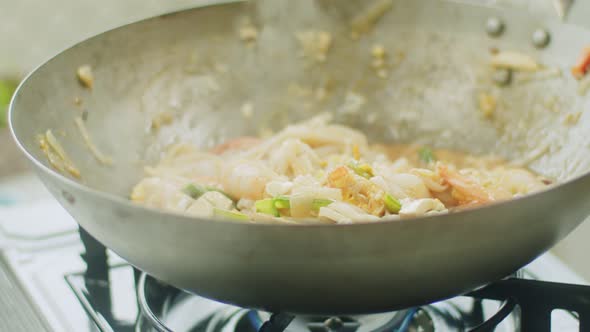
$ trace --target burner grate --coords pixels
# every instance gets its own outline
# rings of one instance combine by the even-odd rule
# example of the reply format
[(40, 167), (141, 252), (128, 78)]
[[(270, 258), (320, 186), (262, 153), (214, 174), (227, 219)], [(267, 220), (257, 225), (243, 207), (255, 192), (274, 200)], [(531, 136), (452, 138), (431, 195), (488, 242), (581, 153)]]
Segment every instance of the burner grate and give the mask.
[[(263, 323), (258, 332), (283, 332), (293, 320), (295, 316), (289, 314), (283, 313), (278, 313), (276, 314), (272, 314), (269, 320)], [(337, 328), (339, 332), (344, 323), (340, 320), (340, 326)], [(332, 330), (331, 328), (327, 331), (331, 332)], [(344, 332), (346, 331), (341, 331)]]
[(512, 301), (520, 307), (521, 332), (551, 332), (551, 314), (554, 309), (563, 309), (572, 312), (576, 312), (578, 316), (580, 327), (580, 331), (590, 331), (590, 286), (568, 284), (524, 279), (510, 278), (490, 285), (480, 290), (473, 292), (467, 295), (477, 298)]
[[(197, 323), (207, 326), (203, 331), (228, 331), (269, 332), (303, 331), (318, 332), (392, 331), (400, 332), (415, 331), (431, 332), (440, 330), (447, 331), (467, 331), (467, 326), (474, 326), (485, 321), (482, 305), (482, 300), (472, 300), (473, 308), (468, 312), (462, 311), (447, 302), (446, 306), (431, 305), (421, 308), (414, 308), (380, 315), (385, 316), (368, 322), (366, 316), (344, 317), (313, 317), (307, 316), (301, 317), (283, 313), (277, 313), (270, 315), (256, 311), (223, 305), (208, 318)], [(196, 297), (160, 282), (146, 274), (142, 274), (139, 279), (138, 290), (139, 305), (144, 317), (157, 332), (174, 332), (173, 328), (168, 327), (161, 317), (165, 317), (166, 313), (164, 307), (183, 297)], [(513, 310), (516, 304), (512, 301), (508, 301), (490, 319), (472, 330), (478, 332), (494, 330)], [(435, 322), (438, 317), (439, 321)]]
[[(454, 323), (458, 330), (476, 332), (493, 331), (512, 314), (518, 313), (520, 325), (520, 332), (551, 332), (551, 315), (553, 310), (560, 309), (575, 313), (579, 321), (580, 331), (590, 331), (590, 287), (586, 286), (516, 278), (508, 278), (465, 295), (473, 299), (473, 308), (468, 312), (462, 311)], [(145, 319), (159, 332), (172, 332), (151, 309), (149, 303), (158, 307), (158, 301), (168, 301), (160, 292), (166, 292), (167, 296), (183, 296), (183, 292), (175, 288), (161, 284), (154, 279), (151, 287), (146, 285), (147, 275), (141, 274), (141, 278), (135, 270), (138, 283), (137, 291), (139, 306)], [(83, 257), (88, 264), (88, 269), (84, 274), (84, 281), (87, 287), (86, 291), (91, 291), (93, 284), (97, 287), (108, 287), (108, 266), (105, 248), (81, 228), (81, 238), (87, 250)], [(236, 320), (240, 317), (249, 317), (248, 327), (251, 331), (274, 332), (284, 332), (291, 325), (296, 324), (300, 318), (284, 313), (277, 313), (264, 318), (255, 311), (247, 310), (234, 307), (224, 319)], [(386, 330), (401, 331), (416, 330), (415, 324), (431, 323), (425, 330), (430, 331), (438, 330), (434, 324), (431, 316), (439, 310), (435, 307), (429, 306), (422, 308), (414, 308), (398, 312), (395, 319), (388, 323)], [(350, 320), (344, 317), (325, 317), (318, 320), (306, 322), (307, 330), (314, 332), (353, 332), (359, 330), (360, 324), (354, 320)], [(486, 320), (482, 307), (483, 300), (504, 301), (498, 311)], [(150, 296), (156, 300), (150, 302), (146, 296), (147, 288), (154, 290)], [(255, 324), (250, 316), (257, 316)], [(454, 316), (447, 313), (446, 318)], [(204, 324), (212, 323), (204, 320)], [(118, 326), (124, 330), (126, 326)]]

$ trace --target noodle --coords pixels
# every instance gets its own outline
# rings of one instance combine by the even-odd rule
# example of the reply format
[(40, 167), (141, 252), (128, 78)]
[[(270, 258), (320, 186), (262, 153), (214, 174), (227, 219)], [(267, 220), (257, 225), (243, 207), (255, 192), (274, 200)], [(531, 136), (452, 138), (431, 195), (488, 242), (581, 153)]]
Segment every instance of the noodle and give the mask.
[(80, 133), (83, 138), (86, 145), (89, 149), (93, 155), (101, 164), (106, 165), (112, 165), (113, 163), (112, 159), (104, 155), (96, 146), (93, 142), (83, 121), (79, 116), (75, 120), (76, 125)]
[(242, 137), (230, 140), (208, 151), (184, 144), (172, 146), (157, 166), (146, 168), (146, 177), (136, 185), (131, 196), (133, 201), (148, 206), (162, 208), (203, 218), (233, 219), (242, 222), (307, 223), (325, 223), (344, 224), (413, 217), (444, 213), (454, 208), (483, 205), (527, 194), (548, 187), (547, 181), (528, 170), (488, 156), (477, 157), (462, 153), (419, 146), (401, 146), (369, 145), (364, 134), (352, 128), (330, 123), (330, 117), (320, 115), (305, 122), (288, 126), (281, 131), (267, 138)]

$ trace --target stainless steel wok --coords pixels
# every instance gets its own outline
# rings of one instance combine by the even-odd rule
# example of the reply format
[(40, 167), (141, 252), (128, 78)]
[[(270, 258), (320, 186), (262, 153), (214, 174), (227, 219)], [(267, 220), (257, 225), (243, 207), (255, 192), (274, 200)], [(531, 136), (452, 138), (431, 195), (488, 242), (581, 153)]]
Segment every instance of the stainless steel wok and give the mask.
[[(590, 44), (590, 32), (548, 16), (446, 1), (394, 1), (391, 9), (375, 23), (373, 29), (356, 40), (350, 38), (350, 20), (367, 6), (368, 1), (265, 1), (263, 6), (234, 2), (177, 12), (139, 22), (93, 37), (61, 53), (34, 71), (21, 85), (11, 105), (10, 121), (14, 136), (49, 190), (88, 232), (132, 264), (167, 283), (219, 301), (276, 312), (340, 314), (378, 312), (417, 305), (460, 294), (509, 275), (545, 251), (571, 232), (590, 212), (590, 116), (583, 111), (589, 106), (569, 72), (583, 46)], [(531, 168), (562, 183), (547, 191), (478, 209), (433, 217), (355, 225), (265, 225), (201, 220), (140, 207), (128, 201), (129, 190), (143, 176), (143, 166), (154, 163), (167, 144), (182, 140), (206, 146), (230, 137), (256, 132), (262, 128), (279, 128), (294, 120), (305, 119), (322, 110), (332, 111), (338, 121), (363, 129), (374, 141), (422, 143), (479, 153), (490, 152), (527, 162)], [(539, 73), (514, 72), (510, 86), (497, 87), (488, 63), (491, 49), (519, 51), (531, 55), (547, 67)], [(38, 146), (37, 135), (52, 128), (81, 172), (81, 179), (72, 179), (53, 170)], [(303, 56), (294, 33), (308, 29), (331, 31), (333, 44), (324, 63)], [(82, 115), (96, 144), (116, 161), (111, 167), (99, 164), (87, 149), (72, 119)], [(386, 79), (377, 76), (371, 66), (371, 47), (380, 42), (390, 53), (390, 68)], [(478, 109), (477, 96), (483, 92), (494, 95), (499, 102), (491, 119), (484, 117)], [(81, 87), (75, 75), (77, 67), (86, 64), (93, 66), (95, 83), (92, 89)], [(247, 16), (258, 29), (258, 41), (249, 45), (237, 33)], [(541, 50), (534, 47), (530, 37), (537, 28), (545, 28), (551, 34), (551, 43)], [(486, 34), (486, 20), (496, 16), (504, 22), (504, 34), (493, 38)], [(175, 122), (156, 131), (149, 128), (153, 118), (164, 111), (172, 112)], [(350, 92), (363, 98), (357, 110), (349, 107)], [(246, 102), (253, 106), (253, 115), (245, 118), (240, 110)], [(323, 89), (326, 98), (316, 98), (317, 89)]]

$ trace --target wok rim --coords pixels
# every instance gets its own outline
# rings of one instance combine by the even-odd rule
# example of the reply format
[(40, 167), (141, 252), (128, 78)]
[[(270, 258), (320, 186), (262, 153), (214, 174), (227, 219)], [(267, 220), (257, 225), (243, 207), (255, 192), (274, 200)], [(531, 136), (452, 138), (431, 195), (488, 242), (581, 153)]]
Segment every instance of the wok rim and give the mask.
[[(559, 190), (564, 190), (577, 182), (590, 179), (590, 170), (564, 181), (551, 184), (548, 188), (511, 199), (493, 202), (482, 206), (465, 208), (458, 211), (435, 215), (429, 215), (400, 219), (383, 219), (378, 221), (344, 224), (307, 223), (303, 224), (285, 223), (257, 223), (240, 221), (224, 218), (207, 219), (141, 205), (133, 202), (127, 198), (96, 189), (78, 182), (62, 174), (51, 167), (47, 166), (35, 157), (21, 142), (13, 124), (17, 112), (16, 107), (16, 100), (22, 90), (26, 89), (29, 82), (41, 69), (70, 50), (105, 34), (124, 29), (129, 26), (190, 11), (204, 9), (208, 7), (227, 5), (248, 2), (245, 0), (209, 0), (209, 2), (201, 5), (193, 6), (160, 14), (137, 20), (97, 33), (63, 49), (38, 65), (26, 75), (15, 90), (8, 107), (8, 125), (10, 133), (17, 146), (34, 167), (64, 184), (93, 197), (124, 208), (141, 210), (159, 217), (169, 217), (180, 218), (187, 222), (222, 223), (242, 225), (248, 227), (283, 227), (311, 228), (322, 227), (338, 228), (361, 227), (367, 225), (382, 225), (396, 222), (411, 223), (419, 220), (442, 219), (450, 218), (456, 215), (461, 216), (491, 211), (499, 206), (505, 206), (535, 199), (543, 195), (548, 195)], [(473, 4), (463, 4), (472, 7), (483, 7), (500, 11), (504, 10), (495, 7)]]

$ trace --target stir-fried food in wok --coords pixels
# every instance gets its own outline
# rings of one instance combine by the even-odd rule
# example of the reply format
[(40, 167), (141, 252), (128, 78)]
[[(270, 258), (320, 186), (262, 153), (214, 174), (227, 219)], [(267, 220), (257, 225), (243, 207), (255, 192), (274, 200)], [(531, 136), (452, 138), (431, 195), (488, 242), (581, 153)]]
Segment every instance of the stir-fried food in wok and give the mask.
[(131, 195), (132, 200), (144, 205), (204, 218), (216, 217), (248, 221), (298, 223), (317, 222), (344, 224), (445, 213), (453, 209), (480, 205), (512, 198), (545, 188), (550, 181), (524, 168), (513, 166), (499, 158), (471, 156), (463, 153), (411, 145), (370, 145), (364, 133), (349, 127), (330, 123), (327, 116), (319, 116), (306, 122), (288, 126), (269, 138), (242, 137), (230, 140), (211, 149), (203, 149), (187, 144), (173, 145), (157, 165), (146, 169), (147, 176), (135, 186)]

